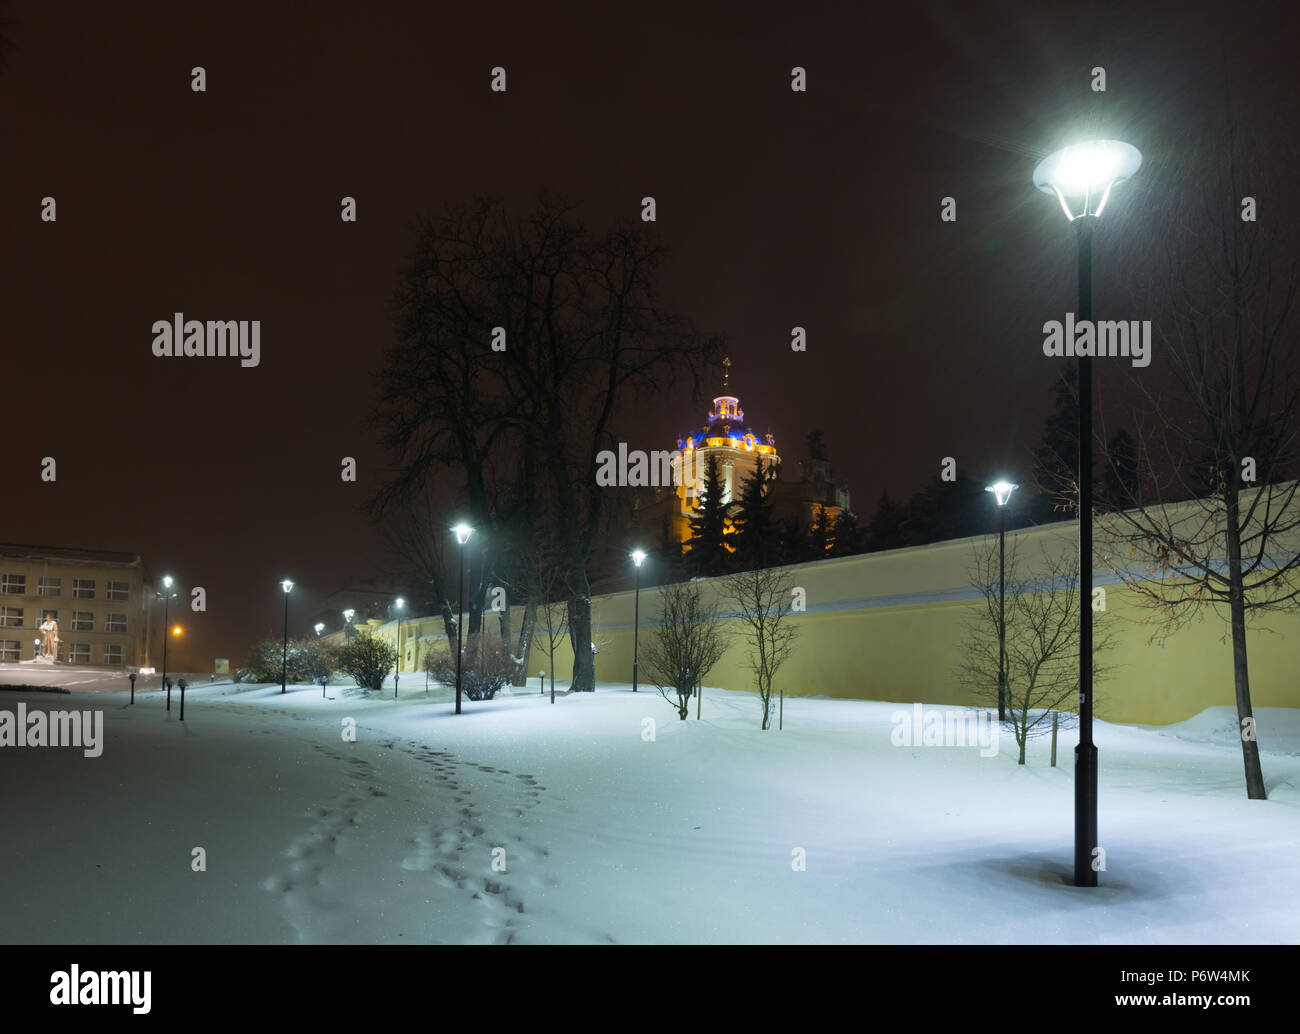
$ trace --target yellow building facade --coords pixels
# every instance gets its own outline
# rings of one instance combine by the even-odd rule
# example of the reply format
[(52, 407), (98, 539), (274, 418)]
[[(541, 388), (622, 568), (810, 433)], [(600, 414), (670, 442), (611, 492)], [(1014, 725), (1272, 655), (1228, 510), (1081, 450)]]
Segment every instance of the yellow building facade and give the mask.
[[(790, 618), (800, 631), (793, 654), (779, 673), (778, 685), (786, 694), (959, 705), (979, 703), (957, 677), (968, 626), (982, 607), (982, 597), (971, 581), (976, 552), (996, 547), (996, 536), (982, 536), (911, 548), (816, 561), (786, 568), (792, 584), (803, 590), (806, 609)], [(1096, 684), (1096, 715), (1103, 720), (1160, 725), (1187, 719), (1209, 706), (1235, 704), (1231, 645), (1225, 609), (1207, 608), (1180, 630), (1163, 637), (1149, 607), (1104, 566), (1095, 572), (1095, 584), (1105, 589), (1105, 612), (1096, 615), (1097, 629), (1112, 632), (1116, 646), (1097, 659), (1114, 673)], [(1249, 626), (1248, 653), (1252, 701), (1255, 707), (1300, 707), (1300, 612), (1274, 612)], [(627, 591), (592, 598), (597, 681), (632, 682), (634, 593)], [(1067, 522), (1007, 533), (1007, 545), (1021, 556), (1021, 575), (1041, 573), (1041, 557), (1077, 552), (1077, 525)], [(404, 671), (419, 670), (425, 650), (446, 648), (439, 619), (402, 622)], [(735, 690), (753, 690), (743, 639), (735, 634), (723, 659), (705, 679), (706, 685)], [(641, 589), (640, 636), (652, 636), (659, 605), (657, 588)], [(697, 584), (725, 612), (730, 609), (721, 597), (724, 578), (698, 580)], [(536, 639), (526, 668), (533, 679), (551, 664)], [(556, 679), (568, 680), (572, 654), (567, 639), (556, 655)], [(377, 633), (396, 641), (396, 622), (377, 627)], [(522, 614), (516, 610), (510, 623), (517, 633)], [(739, 621), (724, 622), (730, 632), (740, 633)]]
[(0, 662), (31, 662), (39, 651), (42, 624), (58, 622), (58, 663), (94, 666), (123, 667), (145, 665), (148, 648), (148, 578), (141, 558), (135, 554), (8, 544), (0, 544)]

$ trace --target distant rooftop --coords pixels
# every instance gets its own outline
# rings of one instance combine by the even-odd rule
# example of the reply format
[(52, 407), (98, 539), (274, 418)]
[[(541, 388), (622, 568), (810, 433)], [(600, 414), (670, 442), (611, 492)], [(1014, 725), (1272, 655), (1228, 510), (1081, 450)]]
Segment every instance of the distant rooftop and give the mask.
[(140, 563), (140, 556), (133, 553), (33, 545), (0, 543), (0, 556), (18, 559), (53, 559), (115, 563), (131, 565)]

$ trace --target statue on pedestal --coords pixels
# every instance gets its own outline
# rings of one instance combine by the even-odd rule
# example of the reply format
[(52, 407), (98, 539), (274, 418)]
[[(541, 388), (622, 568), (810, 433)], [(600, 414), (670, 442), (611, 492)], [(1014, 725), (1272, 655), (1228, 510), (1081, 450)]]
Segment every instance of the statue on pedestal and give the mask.
[(41, 659), (48, 663), (53, 663), (57, 660), (59, 639), (57, 619), (47, 618), (38, 628), (42, 632)]

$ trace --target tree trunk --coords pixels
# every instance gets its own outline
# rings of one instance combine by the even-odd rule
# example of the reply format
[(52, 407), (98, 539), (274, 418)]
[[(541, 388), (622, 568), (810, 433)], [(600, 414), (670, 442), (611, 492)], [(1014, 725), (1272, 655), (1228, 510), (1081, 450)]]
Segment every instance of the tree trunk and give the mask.
[(527, 668), (536, 621), (536, 604), (530, 601), (526, 606), (523, 616), (515, 655), (520, 658), (512, 685), (517, 686), (526, 686)]
[(1238, 717), (1237, 731), (1241, 741), (1248, 799), (1267, 799), (1260, 761), (1250, 697), (1247, 655), (1244, 590), (1242, 572), (1238, 497), (1234, 486), (1230, 485), (1226, 494), (1227, 512), (1226, 534), (1228, 551), (1229, 599), (1233, 649), (1233, 662), (1236, 704)]
[(594, 692), (594, 658), (592, 652), (591, 625), (591, 609), (585, 570), (581, 575), (581, 581), (577, 595), (568, 602), (569, 628), (574, 657), (572, 680), (570, 687), (571, 692)]

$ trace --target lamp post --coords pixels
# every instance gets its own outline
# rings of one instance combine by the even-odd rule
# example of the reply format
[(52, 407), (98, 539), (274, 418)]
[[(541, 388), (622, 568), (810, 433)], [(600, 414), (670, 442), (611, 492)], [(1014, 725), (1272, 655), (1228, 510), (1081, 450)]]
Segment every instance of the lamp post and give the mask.
[(634, 624), (634, 652), (633, 675), (633, 693), (637, 692), (638, 682), (639, 613), (639, 575), (642, 564), (646, 557), (645, 551), (638, 549), (632, 552), (631, 557), (635, 566)]
[(282, 653), (282, 694), (286, 692), (287, 684), (287, 622), (289, 594), (294, 585), (293, 581), (285, 578), (281, 583), (284, 594), (283, 648)]
[[(1099, 881), (1093, 863), (1097, 840), (1097, 786), (1098, 752), (1093, 740), (1092, 589), (1092, 354), (1096, 337), (1087, 354), (1078, 353), (1078, 476), (1080, 641), (1079, 646), (1079, 742), (1076, 748), (1074, 878), (1075, 886), (1095, 887)], [(1116, 140), (1099, 140), (1060, 149), (1037, 164), (1032, 178), (1037, 189), (1055, 196), (1077, 233), (1078, 265), (1078, 322), (1090, 324), (1092, 316), (1091, 294), (1092, 236), (1095, 222), (1100, 216), (1115, 185), (1134, 175), (1141, 163), (1141, 153), (1133, 146)]]
[[(173, 579), (169, 576), (164, 576), (163, 581), (164, 591), (155, 593), (155, 599), (162, 599), (164, 604), (163, 650), (162, 669), (162, 686), (167, 686), (167, 655), (169, 612), (169, 600), (177, 597), (178, 593), (170, 591), (173, 585)], [(167, 687), (167, 704), (166, 711), (170, 712), (170, 687)]]
[(472, 533), (472, 528), (462, 522), (453, 528), (460, 546), (460, 573), (458, 583), (458, 591), (461, 597), (458, 602), (457, 633), (456, 715), (461, 713), (461, 659), (462, 637), (462, 612), (464, 597), (464, 548)]
[(1005, 721), (1006, 674), (1005, 659), (1005, 507), (1017, 485), (1003, 480), (987, 486), (985, 490), (993, 493), (997, 502), (999, 515), (999, 551), (1000, 565), (999, 588), (999, 657), (998, 710), (999, 722)]
[(345, 620), (345, 625), (343, 631), (343, 638), (345, 642), (348, 637), (348, 632), (351, 626), (351, 622), (355, 614), (355, 609), (350, 608), (341, 612)]
[(398, 597), (395, 601), (394, 606), (399, 610), (398, 623), (398, 656), (395, 671), (395, 685), (394, 698), (397, 699), (398, 693), (398, 684), (400, 676), (400, 669), (403, 657), (402, 648), (402, 632), (401, 611), (404, 607), (404, 598)]

